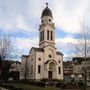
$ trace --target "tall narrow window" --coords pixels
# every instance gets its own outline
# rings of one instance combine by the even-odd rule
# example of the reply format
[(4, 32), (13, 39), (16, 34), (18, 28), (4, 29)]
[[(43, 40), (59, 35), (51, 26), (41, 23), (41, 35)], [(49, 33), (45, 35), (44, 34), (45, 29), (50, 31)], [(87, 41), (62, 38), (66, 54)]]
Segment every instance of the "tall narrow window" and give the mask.
[(40, 41), (42, 41), (42, 32), (40, 32)]
[(44, 31), (43, 31), (41, 32), (40, 33), (40, 41), (44, 40)]
[(38, 65), (38, 73), (41, 73), (41, 67), (42, 66)]
[(33, 65), (31, 65), (31, 75), (33, 72)]
[(58, 72), (60, 75), (61, 71), (61, 68), (59, 66), (58, 68)]
[(53, 31), (51, 31), (51, 40), (53, 40)]
[(49, 30), (47, 30), (47, 40), (49, 40)]
[(42, 31), (41, 33), (41, 42), (42, 40)]
[(44, 31), (42, 31), (42, 40), (44, 40)]

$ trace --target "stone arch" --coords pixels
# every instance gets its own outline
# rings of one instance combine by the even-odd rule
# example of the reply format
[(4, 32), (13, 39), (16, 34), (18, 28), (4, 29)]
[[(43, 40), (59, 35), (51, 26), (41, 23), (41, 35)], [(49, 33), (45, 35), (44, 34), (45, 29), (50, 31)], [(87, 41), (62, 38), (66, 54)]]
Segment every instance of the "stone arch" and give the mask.
[(49, 79), (53, 79), (56, 78), (56, 74), (55, 76), (56, 72), (56, 63), (52, 61), (50, 62), (49, 63), (49, 64), (48, 77)]
[(53, 70), (51, 71), (55, 70), (56, 66), (54, 62), (50, 62), (49, 65), (49, 70)]

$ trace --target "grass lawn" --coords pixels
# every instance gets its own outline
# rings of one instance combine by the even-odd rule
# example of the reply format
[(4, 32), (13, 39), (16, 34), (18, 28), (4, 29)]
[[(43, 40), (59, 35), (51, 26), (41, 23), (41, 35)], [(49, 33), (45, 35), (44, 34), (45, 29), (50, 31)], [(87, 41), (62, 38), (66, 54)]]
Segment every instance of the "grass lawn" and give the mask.
[(36, 90), (61, 90), (59, 89), (58, 89), (54, 87), (45, 87), (47, 88), (34, 86), (28, 84), (24, 85), (26, 84), (14, 84), (15, 87), (21, 88), (21, 87), (25, 89)]
[(86, 90), (90, 90), (90, 87), (87, 87)]
[[(40, 87), (34, 86), (30, 84), (24, 83), (3, 83), (4, 85), (8, 85), (9, 86), (10, 85), (15, 87), (16, 88), (20, 88), (24, 90), (64, 90), (59, 88), (48, 86), (50, 87)], [(90, 86), (89, 88), (88, 86), (86, 90), (90, 90)], [(84, 90), (83, 88), (82, 90)], [(65, 90), (66, 90), (66, 89), (65, 88)], [(68, 90), (69, 90), (69, 89), (68, 88)], [(75, 89), (74, 88), (74, 90), (75, 90)]]
[(11, 85), (15, 87), (16, 88), (21, 88), (25, 90), (61, 90), (61, 89), (54, 87), (39, 87), (28, 84), (20, 83), (4, 83), (4, 85)]

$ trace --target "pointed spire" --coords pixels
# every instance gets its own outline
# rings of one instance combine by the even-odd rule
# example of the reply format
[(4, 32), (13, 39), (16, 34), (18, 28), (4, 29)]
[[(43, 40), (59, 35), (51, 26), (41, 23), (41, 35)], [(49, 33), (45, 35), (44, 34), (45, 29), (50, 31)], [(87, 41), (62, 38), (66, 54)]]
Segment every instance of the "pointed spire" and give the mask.
[(46, 1), (45, 5), (46, 3), (46, 8), (48, 8), (48, 3)]

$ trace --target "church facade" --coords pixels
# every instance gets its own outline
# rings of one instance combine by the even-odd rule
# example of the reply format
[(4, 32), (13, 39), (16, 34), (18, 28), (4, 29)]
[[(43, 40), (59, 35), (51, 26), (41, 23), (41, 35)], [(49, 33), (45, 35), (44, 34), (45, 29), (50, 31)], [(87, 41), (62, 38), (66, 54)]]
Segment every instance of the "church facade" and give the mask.
[(22, 55), (21, 66), (21, 79), (26, 79), (24, 78), (31, 79), (39, 80), (44, 79), (56, 79), (63, 80), (63, 55), (59, 50), (58, 52), (55, 46), (55, 26), (53, 22), (53, 18), (52, 11), (48, 8), (47, 4), (46, 7), (43, 11), (41, 17), (41, 23), (39, 27), (39, 48), (35, 47), (32, 47), (29, 53), (29, 55)]

